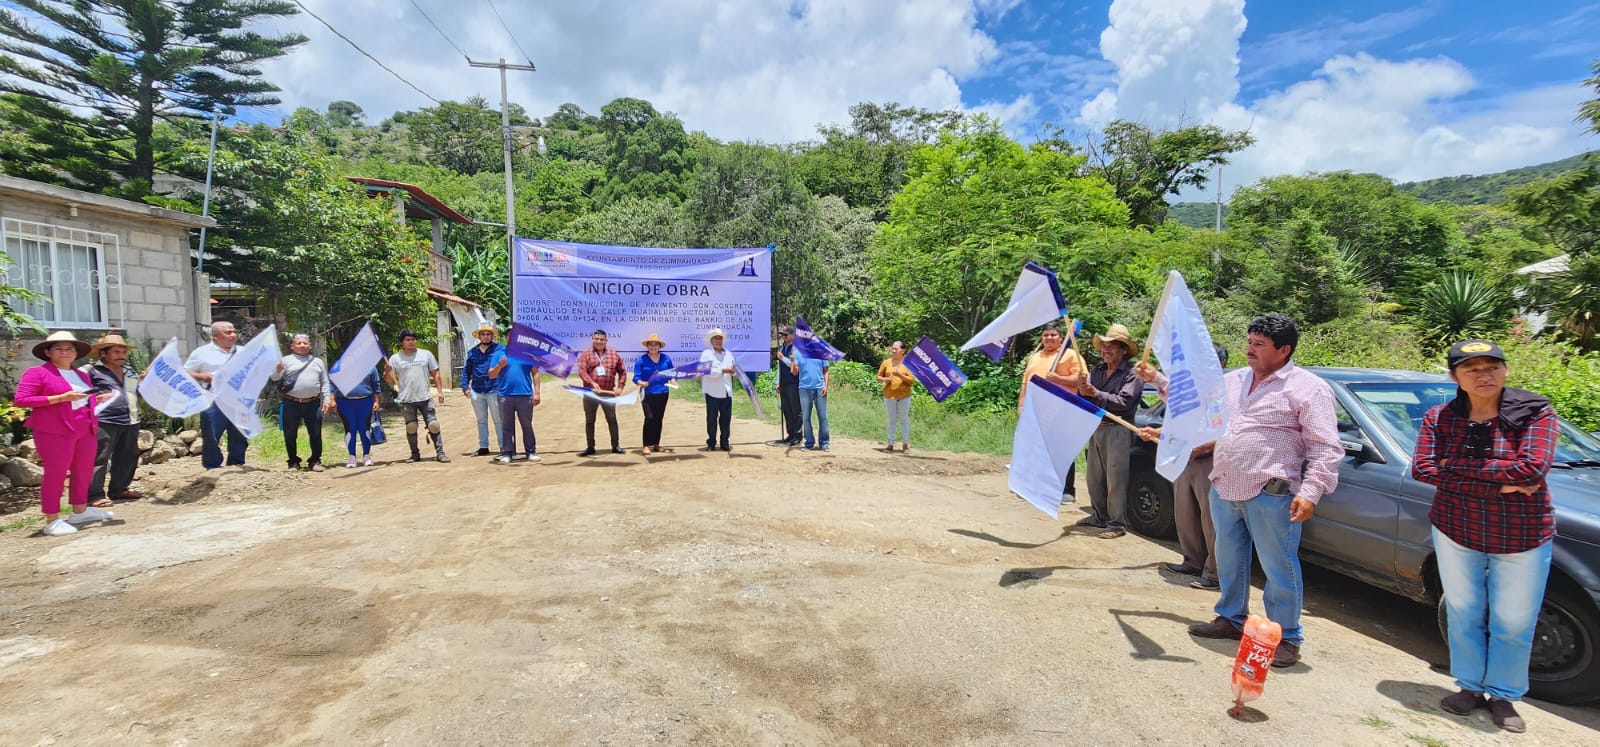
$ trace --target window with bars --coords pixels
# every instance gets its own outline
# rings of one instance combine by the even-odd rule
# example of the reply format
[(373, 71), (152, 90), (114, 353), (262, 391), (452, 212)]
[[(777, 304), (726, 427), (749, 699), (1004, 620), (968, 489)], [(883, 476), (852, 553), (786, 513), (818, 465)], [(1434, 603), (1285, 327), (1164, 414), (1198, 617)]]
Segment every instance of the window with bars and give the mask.
[[(110, 324), (107, 299), (107, 285), (117, 285), (120, 272), (120, 244), (116, 235), (6, 218), (0, 220), (0, 243), (10, 260), (5, 266), (6, 284), (39, 293), (45, 300), (38, 302), (13, 301), (13, 307), (47, 327), (103, 327)], [(119, 270), (114, 274), (107, 274), (107, 261)]]

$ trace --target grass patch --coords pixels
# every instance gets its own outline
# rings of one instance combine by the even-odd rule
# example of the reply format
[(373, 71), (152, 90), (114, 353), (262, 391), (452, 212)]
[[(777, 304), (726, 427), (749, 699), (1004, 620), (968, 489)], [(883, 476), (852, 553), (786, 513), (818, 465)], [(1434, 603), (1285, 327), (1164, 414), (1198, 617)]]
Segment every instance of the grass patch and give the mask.
[(1382, 718), (1375, 715), (1369, 715), (1362, 718), (1359, 723), (1380, 730), (1387, 730), (1393, 728), (1394, 724)]
[(1449, 747), (1446, 741), (1432, 737), (1422, 735), (1407, 733), (1405, 737), (1414, 741), (1427, 747)]
[[(266, 463), (286, 463), (287, 457), (283, 432), (276, 424), (267, 419), (268, 427), (262, 434), (251, 440), (249, 453), (252, 459)], [(335, 413), (328, 413), (323, 420), (323, 462), (337, 461), (342, 464), (346, 452), (344, 446), (345, 439), (343, 426)], [(297, 445), (299, 455), (303, 462), (310, 457), (309, 435), (303, 426), (299, 431)]]
[(42, 514), (34, 513), (28, 515), (22, 516), (4, 524), (0, 524), (0, 533), (19, 531), (28, 531), (36, 528), (44, 523), (45, 518)]
[[(980, 414), (963, 415), (941, 405), (926, 395), (916, 394), (913, 401), (910, 419), (913, 446), (933, 450), (1009, 455), (1016, 422), (1016, 413)], [(830, 434), (881, 442), (886, 434), (886, 415), (881, 396), (876, 392), (865, 392), (848, 387), (834, 387), (829, 394)], [(773, 438), (777, 438), (781, 414), (778, 395), (769, 388), (758, 394)], [(675, 399), (704, 402), (698, 381), (681, 383), (673, 393)], [(755, 412), (747, 397), (740, 394), (734, 397), (734, 415), (743, 418), (755, 418)]]

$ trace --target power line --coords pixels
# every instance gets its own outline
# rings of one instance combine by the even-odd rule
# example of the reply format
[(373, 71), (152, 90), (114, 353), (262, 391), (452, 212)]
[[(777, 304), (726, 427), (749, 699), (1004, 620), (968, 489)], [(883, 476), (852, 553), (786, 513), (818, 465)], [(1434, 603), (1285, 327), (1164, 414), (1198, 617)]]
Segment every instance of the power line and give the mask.
[(531, 58), (520, 45), (515, 35), (498, 12), (494, 4), (493, 0), (487, 0), (489, 6), (511, 39), (530, 67), (533, 65)]
[(336, 29), (328, 22), (307, 8), (298, 0), (291, 0), (299, 9), (314, 18), (336, 35), (387, 72), (429, 100), (436, 104), (441, 102), (409, 81), (362, 48), (352, 40)]
[(417, 2), (416, 0), (410, 0), (411, 4), (415, 7), (428, 23), (444, 38), (447, 43), (465, 58), (467, 58), (467, 54), (446, 35), (443, 31)]

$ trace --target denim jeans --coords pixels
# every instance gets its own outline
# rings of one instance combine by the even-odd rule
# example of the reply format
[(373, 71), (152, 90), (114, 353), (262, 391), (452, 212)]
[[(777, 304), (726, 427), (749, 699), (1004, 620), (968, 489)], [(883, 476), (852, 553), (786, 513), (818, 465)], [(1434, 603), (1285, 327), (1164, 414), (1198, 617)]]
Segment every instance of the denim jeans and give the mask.
[(1432, 534), (1447, 616), (1451, 671), (1461, 689), (1486, 694), (1498, 700), (1517, 701), (1527, 692), (1531, 646), (1551, 563), (1552, 541), (1520, 553), (1494, 554), (1475, 551), (1459, 545), (1434, 527)]
[(1248, 616), (1252, 553), (1258, 555), (1266, 578), (1263, 595), (1266, 617), (1282, 626), (1282, 640), (1299, 646), (1305, 641), (1300, 620), (1303, 597), (1303, 580), (1298, 552), (1303, 524), (1289, 521), (1289, 509), (1294, 496), (1263, 493), (1244, 501), (1224, 501), (1214, 488), (1209, 499), (1216, 539), (1215, 549), (1220, 595), (1214, 613), (1230, 620), (1241, 630)]
[(896, 432), (898, 427), (901, 442), (909, 443), (911, 396), (899, 399), (884, 398), (887, 424), (886, 433), (886, 443), (891, 444), (895, 441)]
[(206, 469), (214, 469), (223, 466), (224, 460), (221, 445), (222, 435), (227, 434), (228, 445), (226, 465), (244, 465), (248, 447), (248, 441), (244, 434), (223, 415), (218, 407), (214, 405), (201, 413), (202, 466)]
[[(808, 448), (819, 446), (825, 449), (829, 444), (829, 426), (827, 405), (828, 399), (822, 395), (822, 390), (800, 388), (799, 393), (803, 423), (804, 445)], [(812, 415), (814, 407), (817, 414), (818, 426), (816, 437), (814, 437)]]
[(480, 450), (490, 448), (490, 419), (493, 420), (494, 427), (493, 431), (497, 436), (502, 430), (501, 417), (497, 392), (492, 391), (484, 393), (471, 392), (471, 402), (476, 421), (479, 445)]

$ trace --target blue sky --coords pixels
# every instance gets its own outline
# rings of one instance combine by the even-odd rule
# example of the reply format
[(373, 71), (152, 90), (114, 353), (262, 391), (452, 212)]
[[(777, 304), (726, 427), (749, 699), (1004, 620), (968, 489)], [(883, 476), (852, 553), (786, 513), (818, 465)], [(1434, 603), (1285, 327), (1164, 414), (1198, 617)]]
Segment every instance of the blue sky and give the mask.
[[(621, 95), (643, 98), (714, 137), (774, 143), (813, 139), (817, 124), (846, 121), (850, 104), (871, 101), (988, 112), (1002, 118), (1013, 135), (1028, 141), (1049, 121), (1083, 135), (1113, 118), (1135, 119), (1158, 127), (1202, 123), (1252, 131), (1259, 143), (1236, 157), (1225, 179), (1228, 189), (1272, 174), (1340, 170), (1374, 171), (1401, 180), (1493, 171), (1552, 160), (1600, 147), (1600, 140), (1572, 122), (1578, 105), (1597, 94), (1581, 85), (1600, 52), (1600, 0), (1461, 0), (1294, 2), (1287, 0), (914, 0), (590, 0), (586, 2), (495, 0), (504, 26), (485, 0), (300, 0), (434, 99), (461, 99), (477, 93), (498, 100), (497, 74), (468, 67), (452, 43), (478, 59), (533, 57), (539, 72), (512, 74), (511, 99), (539, 117), (570, 101), (592, 112)], [(332, 100), (355, 100), (374, 123), (396, 111), (428, 106), (430, 101), (365, 58), (307, 15), (262, 27), (305, 33), (311, 42), (265, 67), (266, 78), (283, 88), (283, 105), (246, 114), (247, 119), (276, 122), (299, 105), (322, 109)]]

